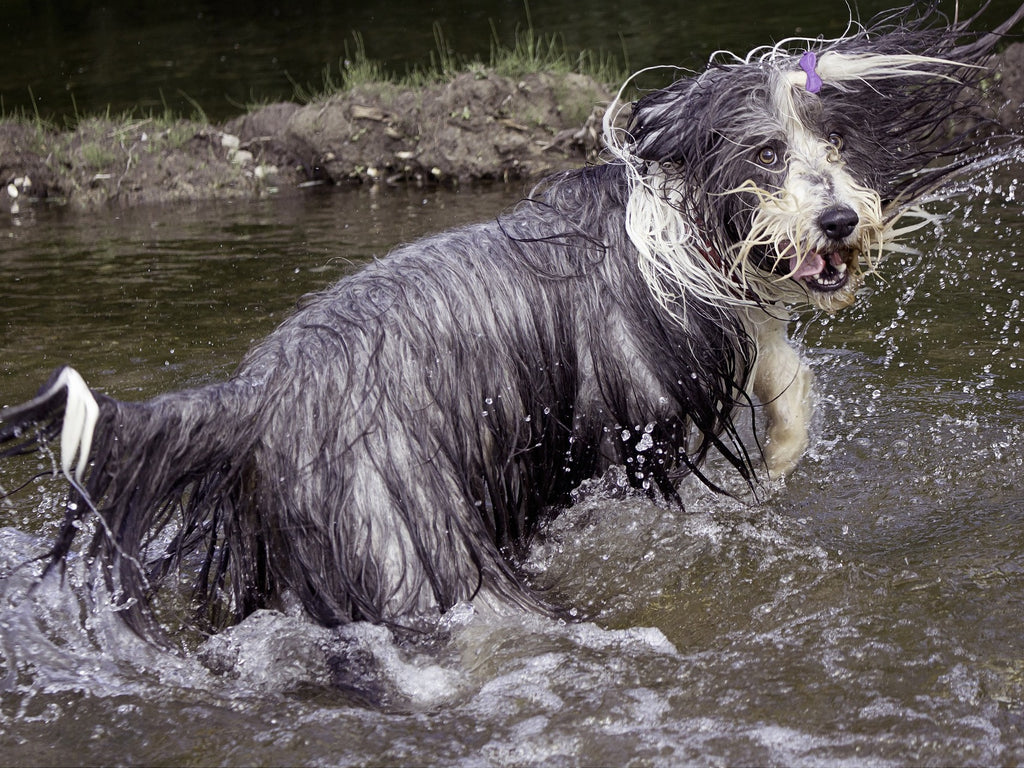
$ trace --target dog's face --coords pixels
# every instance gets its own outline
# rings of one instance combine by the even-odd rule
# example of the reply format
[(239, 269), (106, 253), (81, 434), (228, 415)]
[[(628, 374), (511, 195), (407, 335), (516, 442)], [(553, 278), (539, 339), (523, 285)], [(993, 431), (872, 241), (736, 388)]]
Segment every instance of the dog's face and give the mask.
[(606, 142), (630, 169), (632, 188), (628, 226), (653, 293), (666, 305), (689, 293), (713, 302), (806, 304), (832, 311), (853, 303), (865, 274), (902, 231), (895, 224), (922, 194), (937, 186), (959, 163), (933, 164), (936, 158), (950, 157), (965, 148), (967, 132), (949, 138), (949, 118), (971, 111), (964, 99), (984, 70), (970, 62), (958, 61), (945, 33), (901, 26), (885, 34), (852, 36), (826, 45), (805, 41), (817, 51), (791, 52), (779, 47), (752, 52), (747, 58), (712, 64), (707, 71), (648, 94), (635, 103), (621, 144), (606, 118)]
[[(742, 283), (756, 286), (763, 299), (808, 303), (822, 309), (835, 310), (852, 304), (866, 272), (882, 249), (886, 235), (881, 196), (856, 169), (857, 137), (843, 115), (824, 110), (821, 100), (796, 88), (789, 78), (768, 71), (764, 107), (753, 110), (748, 129), (760, 124), (764, 129), (721, 138), (732, 147), (730, 187), (717, 189), (727, 216), (726, 228), (734, 244), (727, 265)], [(751, 280), (754, 271), (759, 279)]]
[[(753, 67), (712, 69), (700, 77), (665, 90), (677, 90), (670, 99), (641, 101), (634, 116), (638, 155), (656, 159), (670, 186), (674, 177), (685, 190), (681, 195), (709, 230), (709, 245), (724, 272), (746, 291), (756, 293), (761, 300), (811, 304), (831, 311), (851, 304), (885, 237), (881, 197), (849, 157), (857, 151), (857, 137), (847, 137), (853, 126), (840, 115), (824, 110), (818, 97), (801, 93), (779, 69)], [(652, 127), (665, 124), (668, 110), (680, 110), (672, 133)]]

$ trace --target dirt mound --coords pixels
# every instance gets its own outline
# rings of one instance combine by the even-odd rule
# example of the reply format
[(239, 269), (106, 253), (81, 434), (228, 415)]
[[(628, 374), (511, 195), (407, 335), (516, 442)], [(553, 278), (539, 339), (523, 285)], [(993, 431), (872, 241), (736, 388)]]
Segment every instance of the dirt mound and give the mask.
[[(450, 82), (413, 88), (389, 83), (361, 86), (312, 104), (281, 103), (269, 105), (216, 128), (190, 121), (85, 119), (71, 132), (58, 132), (27, 120), (0, 120), (0, 205), (16, 210), (28, 199), (57, 200), (75, 208), (231, 198), (249, 198), (318, 183), (458, 183), (528, 179), (595, 160), (599, 151), (600, 115), (613, 94), (607, 87), (584, 75), (539, 73), (513, 79), (481, 69), (456, 75)], [(1002, 126), (1015, 133), (1024, 129), (1024, 43), (1009, 46), (996, 67), (999, 76), (989, 94)]]
[(460, 181), (532, 177), (579, 163), (597, 149), (595, 107), (609, 100), (609, 91), (583, 75), (534, 74), (517, 81), (492, 74), (465, 73), (446, 84), (417, 89), (403, 88), (390, 84), (358, 88), (322, 103), (291, 109), (286, 105), (276, 105), (226, 125), (225, 130), (237, 134), (254, 155), (288, 167), (302, 167), (310, 177), (334, 181), (380, 179), (388, 181)]
[(530, 178), (583, 163), (597, 153), (601, 106), (610, 99), (610, 90), (588, 77), (576, 74), (535, 74), (516, 80), (483, 71), (460, 74), (447, 84), (410, 88), (388, 83), (359, 87), (315, 104), (275, 103), (216, 128), (188, 121), (86, 119), (73, 132), (55, 132), (28, 121), (0, 121), (0, 179), (8, 194), (0, 186), (0, 204), (21, 205), (26, 198), (57, 200), (75, 208), (255, 196), (312, 183), (373, 182), (459, 183)]

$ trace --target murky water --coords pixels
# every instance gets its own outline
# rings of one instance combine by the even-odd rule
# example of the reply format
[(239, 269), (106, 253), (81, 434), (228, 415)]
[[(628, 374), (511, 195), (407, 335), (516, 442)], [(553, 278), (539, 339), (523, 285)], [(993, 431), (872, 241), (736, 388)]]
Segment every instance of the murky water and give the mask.
[[(29, 592), (35, 566), (15, 567), (44, 546), (56, 523), (59, 484), (40, 481), (0, 505), (0, 749), (1, 762), (21, 764), (438, 764), (467, 765), (592, 764), (1011, 764), (1024, 762), (1024, 407), (1022, 198), (1012, 172), (996, 172), (951, 206), (943, 233), (917, 239), (922, 255), (894, 257), (883, 265), (865, 302), (840, 316), (801, 326), (820, 399), (813, 449), (792, 478), (758, 503), (717, 498), (695, 487), (684, 489), (686, 513), (596, 484), (536, 542), (528, 566), (536, 581), (591, 620), (567, 624), (531, 616), (486, 619), (459, 607), (430, 638), (397, 638), (380, 628), (356, 624), (337, 633), (309, 625), (297, 614), (260, 613), (216, 639), (176, 654), (146, 646), (123, 629), (81, 562), (74, 562), (63, 585), (52, 579)], [(70, 360), (93, 384), (127, 400), (225, 377), (249, 344), (279, 322), (301, 294), (328, 284), (394, 244), (444, 227), (489, 217), (517, 200), (522, 191), (497, 187), (455, 193), (418, 190), (318, 194), (266, 202), (73, 216), (41, 208), (0, 221), (0, 404), (27, 398), (55, 365)], [(7, 489), (50, 463), (45, 458), (4, 464), (0, 485)]]
[[(584, 49), (613, 57), (630, 69), (670, 63), (699, 68), (717, 48), (741, 51), (796, 34), (833, 36), (843, 33), (849, 18), (848, 2), (795, 0), (782, 4), (751, 0), (734, 0), (730, 3), (635, 0), (627, 5), (609, 0), (533, 0), (374, 0), (302, 3), (190, 0), (140, 5), (136, 0), (106, 0), (102, 3), (41, 3), (30, 0), (4, 0), (0, 17), (0, 47), (6, 63), (0, 69), (0, 114), (22, 111), (47, 117), (129, 111), (162, 115), (165, 108), (188, 115), (198, 106), (215, 122), (241, 113), (247, 105), (295, 97), (296, 85), (320, 89), (325, 66), (338, 81), (341, 62), (355, 52), (355, 35), (361, 35), (368, 55), (399, 75), (436, 62), (439, 45), (434, 26), (442, 35), (441, 47), (464, 57), (487, 60), (494, 37), (508, 47), (529, 24), (545, 39), (556, 34), (570, 53)], [(863, 19), (904, 3), (883, 0), (862, 0), (854, 4)], [(992, 0), (987, 18), (1002, 21), (1017, 7), (1017, 0)], [(967, 12), (979, 3), (962, 4)]]

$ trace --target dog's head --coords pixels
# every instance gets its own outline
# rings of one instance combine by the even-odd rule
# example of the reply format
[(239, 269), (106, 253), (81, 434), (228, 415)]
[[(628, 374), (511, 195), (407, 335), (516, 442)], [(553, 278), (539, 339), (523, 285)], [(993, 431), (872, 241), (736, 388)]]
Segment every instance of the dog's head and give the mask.
[(966, 164), (960, 152), (978, 116), (976, 88), (987, 71), (979, 66), (994, 44), (993, 35), (962, 44), (968, 22), (932, 27), (927, 18), (910, 21), (903, 16), (884, 20), (833, 41), (791, 41), (751, 52), (746, 58), (716, 56), (706, 72), (646, 95), (635, 103), (624, 133), (616, 132), (606, 117), (606, 138), (613, 152), (625, 160), (632, 183), (627, 223), (648, 280), (660, 300), (675, 300), (690, 290), (717, 301), (807, 303), (830, 311), (853, 303), (863, 275), (902, 231), (897, 222), (919, 198)]

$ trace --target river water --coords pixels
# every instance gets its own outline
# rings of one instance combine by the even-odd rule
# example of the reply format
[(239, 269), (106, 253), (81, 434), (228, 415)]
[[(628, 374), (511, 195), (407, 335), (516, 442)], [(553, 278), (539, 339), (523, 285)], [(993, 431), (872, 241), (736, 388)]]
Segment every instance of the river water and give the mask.
[[(833, 37), (842, 33), (849, 22), (849, 2), (795, 0), (782, 4), (751, 0), (733, 0), (728, 4), (671, 0), (634, 0), (627, 4), (610, 0), (549, 0), (529, 2), (525, 0), (340, 0), (284, 3), (279, 0), (181, 0), (171, 3), (106, 0), (102, 3), (4, 0), (0, 23), (0, 47), (6, 64), (0, 68), (0, 114), (19, 112), (55, 119), (106, 112), (162, 115), (165, 108), (188, 115), (198, 107), (213, 121), (227, 120), (249, 105), (294, 97), (297, 87), (320, 89), (325, 67), (337, 82), (343, 62), (356, 51), (358, 35), (368, 55), (397, 75), (438, 62), (438, 50), (487, 61), (493, 40), (510, 47), (518, 34), (532, 27), (543, 41), (555, 35), (569, 53), (584, 50), (615, 58), (627, 70), (668, 63), (698, 68), (718, 49), (741, 51), (793, 35)], [(853, 5), (864, 19), (902, 3), (889, 0), (861, 0)], [(992, 0), (986, 17), (993, 25), (1010, 16), (1017, 0)], [(961, 3), (967, 13), (980, 3)]]
[[(296, 612), (258, 614), (213, 640), (193, 642), (175, 653), (148, 647), (123, 628), (83, 562), (73, 562), (64, 579), (35, 583), (36, 566), (24, 562), (44, 549), (58, 522), (61, 484), (44, 478), (0, 502), (0, 762), (7, 764), (334, 765), (338, 764), (561, 765), (775, 764), (785, 765), (1024, 764), (1024, 371), (1024, 236), (1019, 164), (990, 170), (937, 208), (948, 215), (940, 230), (916, 235), (918, 254), (895, 255), (882, 264), (863, 303), (833, 318), (806, 316), (796, 328), (817, 381), (818, 411), (810, 453), (787, 482), (761, 489), (760, 498), (727, 499), (685, 486), (685, 512), (595, 484), (539, 537), (526, 564), (535, 581), (588, 619), (567, 623), (530, 616), (485, 618), (460, 605), (426, 638), (395, 637), (383, 629), (359, 624), (334, 632), (310, 625)], [(0, 405), (28, 399), (54, 366), (70, 361), (93, 386), (127, 400), (223, 379), (250, 345), (280, 322), (304, 293), (324, 287), (395, 245), (444, 228), (493, 217), (525, 194), (523, 188), (494, 186), (452, 192), (428, 189), (309, 191), (266, 201), (73, 214), (39, 205), (0, 218)], [(744, 12), (694, 15), (680, 24), (681, 51), (701, 49), (692, 27), (744, 38), (736, 48), (764, 42)], [(0, 488), (7, 492), (53, 463), (46, 455), (0, 465)], [(638, 29), (617, 16), (606, 28)]]
[[(919, 255), (896, 255), (883, 264), (862, 304), (834, 318), (806, 318), (798, 328), (817, 379), (819, 411), (811, 453), (785, 484), (764, 488), (760, 499), (731, 500), (686, 487), (686, 513), (600, 486), (589, 490), (536, 541), (528, 565), (537, 582), (590, 619), (569, 624), (527, 615), (487, 620), (460, 606), (428, 640), (393, 637), (385, 630), (360, 624), (336, 633), (309, 625), (296, 613), (261, 613), (208, 643), (175, 654), (146, 646), (124, 630), (77, 561), (62, 585), (51, 579), (30, 592), (35, 566), (18, 566), (44, 546), (58, 519), (60, 483), (39, 481), (0, 504), (0, 760), (14, 764), (634, 764), (1012, 764), (1024, 761), (1024, 503), (1024, 416), (1022, 188), (1010, 168), (988, 172), (956, 202), (939, 204), (949, 217), (939, 233), (918, 236)], [(449, 226), (491, 217), (523, 195), (519, 189), (495, 186), (457, 192), (419, 189), (312, 192), (269, 201), (74, 215), (40, 206), (0, 220), (4, 282), (0, 319), (0, 402), (29, 398), (52, 367), (72, 362), (93, 385), (128, 400), (225, 377), (248, 346), (279, 322), (303, 293), (322, 287), (398, 243)], [(0, 482), (7, 491), (53, 459), (5, 462)]]

